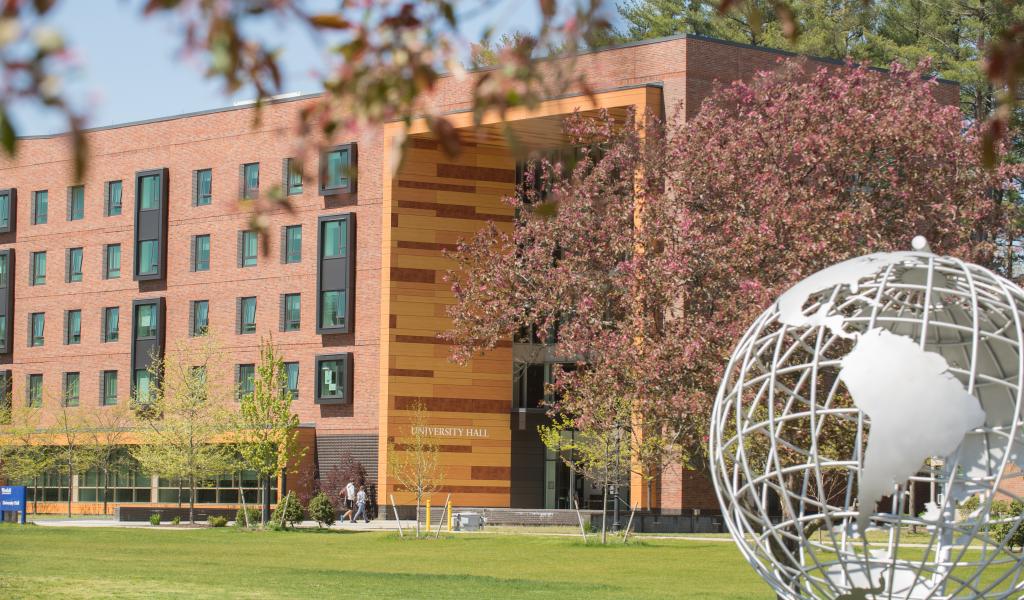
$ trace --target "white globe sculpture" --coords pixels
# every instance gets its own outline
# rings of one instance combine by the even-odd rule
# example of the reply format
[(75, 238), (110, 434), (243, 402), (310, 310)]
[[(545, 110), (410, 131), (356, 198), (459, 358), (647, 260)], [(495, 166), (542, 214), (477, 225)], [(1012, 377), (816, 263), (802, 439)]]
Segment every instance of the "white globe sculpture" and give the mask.
[[(1016, 598), (1024, 596), (1023, 556), (1008, 547), (1021, 521), (1012, 515), (994, 516), (993, 501), (1017, 501), (1024, 487), (1019, 467), (1024, 446), (1020, 376), (1024, 369), (1024, 289), (982, 267), (930, 253), (920, 237), (913, 252), (880, 253), (846, 261), (812, 275), (786, 292), (753, 323), (732, 354), (713, 409), (710, 436), (713, 479), (728, 530), (751, 565), (783, 598)], [(919, 535), (909, 542), (904, 539), (915, 529)]]

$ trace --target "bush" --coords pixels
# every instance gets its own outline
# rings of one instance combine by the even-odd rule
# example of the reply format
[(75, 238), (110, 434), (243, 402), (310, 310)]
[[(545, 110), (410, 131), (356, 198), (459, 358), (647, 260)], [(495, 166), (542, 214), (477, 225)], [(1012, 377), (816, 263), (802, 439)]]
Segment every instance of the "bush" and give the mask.
[(272, 522), (282, 524), (286, 527), (289, 524), (293, 526), (303, 520), (304, 515), (304, 511), (302, 506), (294, 492), (289, 492), (285, 497), (279, 500), (271, 517)]
[(1018, 502), (994, 501), (992, 503), (989, 517), (994, 520), (1001, 519), (1005, 521), (989, 525), (988, 530), (996, 543), (1004, 541), (1008, 549), (1019, 548), (1024, 548), (1024, 524), (1021, 523), (1021, 519), (1024, 514), (1024, 504)]
[(965, 518), (978, 509), (980, 502), (979, 495), (973, 495), (958, 505), (961, 518)]
[(156, 526), (160, 525), (161, 519), (161, 513), (154, 513), (149, 517), (149, 521), (151, 525)]
[(181, 521), (181, 520), (180, 516), (176, 516), (172, 518), (171, 523), (173, 525), (179, 525)]
[(260, 509), (253, 507), (247, 507), (245, 508), (239, 507), (236, 513), (235, 520), (235, 525), (238, 527), (246, 527), (246, 514), (248, 514), (248, 523), (249, 527), (255, 527), (259, 526), (261, 520)]
[(322, 525), (328, 527), (334, 523), (336, 515), (334, 507), (329, 497), (323, 492), (321, 492), (310, 500), (308, 508), (309, 517), (317, 522), (319, 527)]
[(210, 516), (208, 519), (208, 525), (211, 527), (223, 527), (227, 525), (228, 519), (222, 516)]

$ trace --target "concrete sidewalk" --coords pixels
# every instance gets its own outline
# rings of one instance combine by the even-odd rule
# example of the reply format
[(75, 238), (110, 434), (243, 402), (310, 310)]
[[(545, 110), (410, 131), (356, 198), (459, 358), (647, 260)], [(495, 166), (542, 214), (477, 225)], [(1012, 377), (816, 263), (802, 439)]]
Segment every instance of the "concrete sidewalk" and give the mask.
[[(74, 519), (47, 519), (29, 520), (30, 523), (46, 527), (71, 527), (94, 528), (98, 527), (119, 528), (142, 528), (176, 530), (182, 531), (194, 529), (183, 521), (181, 526), (175, 526), (168, 522), (164, 522), (157, 526), (153, 526), (149, 522), (123, 521), (102, 518), (88, 519), (78, 518)], [(345, 522), (343, 523), (337, 522), (328, 529), (334, 530), (363, 531), (397, 531), (398, 527), (395, 520), (382, 520), (378, 519), (367, 523), (361, 521), (356, 523)], [(296, 526), (305, 529), (317, 529), (317, 523), (313, 521), (303, 521)], [(401, 522), (402, 527), (407, 529), (415, 527), (415, 522), (410, 520)], [(197, 525), (206, 523), (197, 521)], [(234, 524), (230, 521), (229, 526)]]

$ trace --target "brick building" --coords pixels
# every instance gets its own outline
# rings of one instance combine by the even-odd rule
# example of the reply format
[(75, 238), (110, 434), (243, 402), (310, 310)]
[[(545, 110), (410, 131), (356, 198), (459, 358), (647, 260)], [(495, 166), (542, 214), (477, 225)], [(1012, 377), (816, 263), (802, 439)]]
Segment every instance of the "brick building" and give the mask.
[[(269, 103), (255, 124), (253, 107), (238, 107), (94, 129), (85, 134), (91, 153), (88, 176), (74, 180), (67, 136), (23, 138), (16, 160), (0, 159), (0, 281), (8, 290), (0, 295), (0, 368), (14, 390), (12, 401), (41, 404), (44, 412), (72, 391), (79, 406), (126, 402), (131, 387), (146, 385), (144, 371), (151, 348), (173, 349), (210, 330), (230, 357), (236, 380), (243, 386), (256, 360), (259, 338), (272, 335), (287, 364), (310, 461), (324, 474), (347, 452), (362, 462), (383, 492), (394, 492), (385, 454), (409, 432), (409, 407), (425, 404), (440, 441), (447, 479), (441, 493), (452, 492), (455, 505), (563, 509), (572, 493), (588, 498), (587, 482), (577, 480), (540, 444), (535, 428), (544, 415), (534, 406), (551, 366), (539, 364), (513, 368), (520, 349), (512, 342), (462, 367), (447, 361), (449, 350), (436, 336), (448, 327), (444, 309), (453, 299), (441, 275), (451, 265), (441, 252), (490, 221), (508, 225), (513, 215), (500, 199), (515, 189), (517, 159), (501, 129), (509, 126), (526, 148), (549, 149), (562, 145), (561, 118), (577, 109), (624, 112), (631, 107), (693, 116), (718, 81), (726, 83), (775, 66), (781, 53), (692, 36), (646, 42), (581, 55), (578, 63), (596, 94), (552, 98), (534, 110), (512, 110), (502, 119), (488, 115), (479, 129), (472, 129), (471, 80), (444, 79), (431, 101), (463, 130), (465, 151), (453, 160), (442, 153), (422, 122), (414, 122), (401, 165), (394, 171), (392, 148), (404, 125), (394, 124), (336, 141), (303, 182), (288, 178), (287, 162), (297, 149), (294, 126), (309, 96)], [(675, 469), (649, 487), (634, 479), (631, 492), (644, 505), (671, 509), (716, 507), (704, 478)], [(263, 253), (249, 225), (245, 197), (283, 185), (294, 211), (271, 210), (269, 251)], [(117, 490), (116, 502), (169, 502), (176, 492), (156, 477), (138, 474)], [(77, 477), (71, 493), (82, 511), (95, 510), (96, 493), (85, 475)], [(232, 503), (231, 479), (200, 494), (198, 501)], [(59, 482), (48, 482), (47, 500), (62, 500)], [(952, 85), (939, 92), (957, 98)]]

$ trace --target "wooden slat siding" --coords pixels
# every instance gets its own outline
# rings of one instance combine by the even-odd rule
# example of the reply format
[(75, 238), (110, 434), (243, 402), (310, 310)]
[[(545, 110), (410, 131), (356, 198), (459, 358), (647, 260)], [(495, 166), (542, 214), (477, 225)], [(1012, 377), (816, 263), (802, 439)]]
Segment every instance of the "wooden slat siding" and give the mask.
[(389, 375), (397, 377), (433, 377), (435, 372), (431, 370), (390, 368), (389, 371)]
[(497, 400), (482, 398), (428, 397), (417, 396), (395, 396), (393, 405), (395, 410), (410, 410), (418, 403), (423, 405), (428, 411), (447, 412), (457, 412), (507, 414), (510, 408), (510, 402), (503, 400)]
[(515, 184), (515, 169), (504, 169), (474, 166), (458, 165), (441, 163), (437, 165), (437, 173), (438, 177), (506, 183)]
[(471, 466), (471, 479), (509, 481), (511, 476), (511, 471), (510, 467)]
[(410, 283), (426, 283), (431, 284), (435, 283), (437, 279), (436, 275), (436, 271), (432, 270), (412, 268), (404, 268), (391, 266), (391, 280)]
[[(381, 374), (381, 468), (391, 488), (399, 505), (410, 504), (411, 494), (393, 487), (386, 477), (388, 444), (393, 442), (395, 451), (402, 452), (410, 441), (411, 408), (417, 401), (425, 405), (431, 425), (468, 427), (488, 430), (484, 437), (437, 438), (437, 443), (444, 446), (440, 461), (446, 472), (444, 493), (451, 491), (456, 505), (496, 507), (509, 506), (512, 439), (510, 425), (512, 355), (510, 339), (464, 366), (449, 362), (451, 346), (437, 336), (452, 325), (447, 310), (455, 300), (442, 275), (456, 264), (444, 255), (444, 250), (454, 250), (459, 240), (469, 239), (489, 221), (508, 232), (515, 213), (502, 199), (514, 192), (515, 160), (500, 134), (489, 137), (486, 144), (467, 146), (457, 158), (446, 157), (425, 129), (407, 139), (403, 161), (397, 172), (384, 168), (382, 253)], [(595, 103), (584, 97), (546, 102), (541, 107), (554, 117), (523, 121), (529, 111), (509, 111), (524, 139), (541, 145), (561, 139), (561, 118), (576, 108), (611, 108), (644, 103), (645, 88), (599, 94)], [(403, 127), (385, 127), (385, 167), (390, 166), (391, 141)], [(432, 372), (430, 377), (397, 376), (410, 370)], [(456, 114), (461, 126), (470, 127), (473, 116)], [(487, 114), (487, 123), (504, 120)]]

